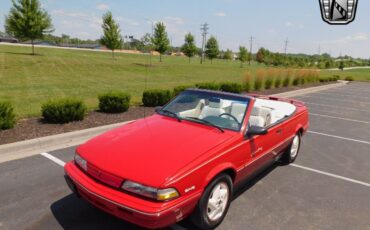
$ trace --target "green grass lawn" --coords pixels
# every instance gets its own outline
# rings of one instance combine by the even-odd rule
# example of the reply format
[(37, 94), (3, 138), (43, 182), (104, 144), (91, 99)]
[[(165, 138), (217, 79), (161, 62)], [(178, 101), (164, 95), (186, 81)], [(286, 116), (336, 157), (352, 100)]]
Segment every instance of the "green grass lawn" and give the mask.
[[(39, 115), (41, 104), (50, 99), (70, 96), (83, 99), (90, 109), (97, 108), (97, 95), (112, 90), (126, 91), (132, 95), (132, 104), (141, 104), (141, 95), (145, 88), (171, 89), (176, 86), (212, 81), (219, 82), (225, 81), (242, 82), (244, 73), (248, 70), (254, 72), (259, 68), (265, 68), (264, 65), (255, 65), (239, 68), (239, 62), (216, 60), (212, 63), (208, 60), (204, 65), (199, 64), (199, 59), (193, 59), (190, 65), (186, 57), (164, 57), (164, 62), (159, 64), (159, 57), (153, 57), (153, 67), (147, 68), (149, 61), (149, 55), (116, 54), (116, 60), (111, 60), (111, 53), (84, 51), (80, 51), (46, 48), (36, 48), (37, 56), (29, 55), (31, 48), (0, 45), (0, 100), (7, 100), (13, 103), (18, 116), (23, 117)], [(370, 71), (353, 70), (353, 77), (358, 75), (360, 79), (369, 79)], [(338, 74), (334, 72), (324, 74)], [(348, 75), (346, 71), (343, 76)]]
[(365, 81), (370, 82), (370, 70), (369, 68), (365, 68), (363, 69), (355, 69), (342, 71), (336, 70), (335, 71), (331, 70), (332, 71), (328, 70), (320, 71), (323, 73), (320, 75), (324, 76), (327, 76), (338, 75), (343, 79), (348, 76), (352, 76), (355, 80), (360, 81)]

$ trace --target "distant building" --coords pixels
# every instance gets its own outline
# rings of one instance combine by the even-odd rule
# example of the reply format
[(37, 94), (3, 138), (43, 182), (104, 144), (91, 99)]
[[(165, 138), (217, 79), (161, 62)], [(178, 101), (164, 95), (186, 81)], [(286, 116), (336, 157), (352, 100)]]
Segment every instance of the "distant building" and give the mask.
[(182, 52), (173, 52), (169, 55), (174, 56), (184, 56), (186, 55)]
[(0, 37), (0, 42), (15, 43), (19, 43), (19, 40), (15, 38), (9, 37)]

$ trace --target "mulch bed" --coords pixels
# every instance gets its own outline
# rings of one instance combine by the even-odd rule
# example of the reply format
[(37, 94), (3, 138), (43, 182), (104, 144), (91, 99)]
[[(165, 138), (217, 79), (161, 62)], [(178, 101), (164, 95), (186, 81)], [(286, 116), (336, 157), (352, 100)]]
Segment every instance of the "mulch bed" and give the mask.
[[(83, 121), (73, 122), (65, 124), (49, 124), (44, 122), (40, 117), (36, 118), (21, 119), (13, 129), (0, 131), (0, 145), (10, 143), (52, 135), (68, 132), (85, 129), (106, 125), (127, 121), (138, 119), (144, 117), (144, 111), (146, 116), (151, 116), (154, 112), (154, 108), (147, 108), (139, 106), (130, 107), (129, 111), (119, 114), (108, 114), (95, 111), (89, 112)], [(259, 92), (250, 92), (266, 95), (275, 94), (300, 89), (327, 84), (329, 83), (315, 83), (302, 86), (293, 86), (282, 88), (266, 90)]]

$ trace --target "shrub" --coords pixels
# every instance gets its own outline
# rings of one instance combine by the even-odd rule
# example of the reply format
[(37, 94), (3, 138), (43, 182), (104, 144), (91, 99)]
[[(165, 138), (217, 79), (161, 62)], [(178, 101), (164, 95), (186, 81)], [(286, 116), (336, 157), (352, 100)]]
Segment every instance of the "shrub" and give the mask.
[(276, 75), (275, 76), (274, 87), (276, 88), (280, 88), (282, 84), (282, 82), (281, 71), (277, 71)]
[(71, 98), (68, 98), (64, 99), (52, 100), (47, 102), (42, 105), (42, 115), (45, 120), (46, 121), (52, 123), (65, 123), (73, 121), (78, 121), (83, 120), (86, 113), (86, 107), (83, 101)]
[(273, 84), (273, 77), (271, 76), (267, 76), (265, 79), (265, 83), (264, 86), (265, 84), (265, 89), (271, 89)]
[(242, 91), (242, 85), (238, 83), (221, 83), (220, 86), (220, 90), (223, 91), (233, 93), (241, 93)]
[(171, 96), (172, 96), (171, 92), (168, 90), (161, 90), (156, 89), (152, 90), (147, 90), (143, 92), (143, 96), (142, 101), (144, 105), (144, 106), (149, 107), (162, 106), (164, 105), (171, 100)]
[(177, 96), (178, 95), (185, 90), (189, 88), (190, 88), (194, 87), (189, 85), (188, 86), (182, 85), (184, 86), (178, 86), (173, 89), (173, 97)]
[(217, 83), (212, 82), (209, 82), (205, 83), (200, 83), (196, 84), (196, 88), (202, 89), (215, 90), (220, 90), (220, 85)]
[(245, 80), (244, 89), (246, 92), (250, 92), (252, 87), (252, 76), (251, 72), (246, 72), (245, 75)]
[(265, 74), (265, 70), (259, 70), (256, 72), (256, 76), (254, 84), (254, 88), (256, 91), (260, 91), (262, 89), (263, 85), (264, 78)]
[[(306, 70), (300, 70), (296, 73), (296, 77), (298, 78), (298, 84), (304, 85), (307, 81), (309, 77), (308, 71)], [(294, 80), (293, 83), (294, 85)]]
[(338, 75), (333, 75), (333, 77), (336, 81), (340, 80), (340, 76)]
[(127, 111), (129, 107), (131, 97), (129, 94), (121, 92), (111, 92), (100, 95), (98, 98), (99, 100), (99, 110), (103, 112), (110, 113), (119, 113)]
[(295, 86), (299, 85), (300, 81), (299, 75), (298, 77), (297, 75), (293, 78), (292, 85)]
[(329, 80), (329, 78), (325, 77), (320, 77), (319, 80), (319, 82), (328, 82)]
[(285, 76), (283, 81), (283, 85), (284, 87), (288, 87), (291, 83), (292, 70), (290, 69), (283, 71), (285, 72)]
[(13, 107), (12, 106), (9, 102), (0, 102), (0, 130), (3, 130), (13, 128), (16, 123), (16, 120)]
[(348, 76), (344, 78), (346, 79), (344, 80), (349, 81), (354, 81), (354, 78), (352, 76)]

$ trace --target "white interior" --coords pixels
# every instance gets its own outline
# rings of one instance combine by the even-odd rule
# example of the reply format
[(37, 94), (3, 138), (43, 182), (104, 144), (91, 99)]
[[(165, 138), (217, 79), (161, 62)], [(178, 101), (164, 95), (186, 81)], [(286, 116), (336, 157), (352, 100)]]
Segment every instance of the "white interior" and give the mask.
[[(257, 98), (254, 104), (251, 115), (249, 120), (249, 124), (254, 126), (265, 127), (273, 124), (284, 118), (293, 114), (296, 108), (293, 104), (286, 102), (263, 99)], [(224, 113), (228, 113), (232, 115), (241, 123), (243, 119), (245, 110), (245, 104), (230, 101), (221, 99), (219, 102), (215, 101), (209, 102), (207, 106), (205, 103), (205, 100), (201, 99), (195, 108), (190, 110), (184, 111), (179, 113), (180, 116), (185, 117), (198, 117), (201, 119), (208, 116), (218, 116)]]
[(257, 98), (254, 105), (251, 116), (250, 121), (250, 125), (253, 125), (262, 127), (270, 125), (275, 123), (284, 118), (293, 114), (296, 109), (296, 108), (293, 104), (286, 102), (278, 101), (263, 99), (259, 99)]

